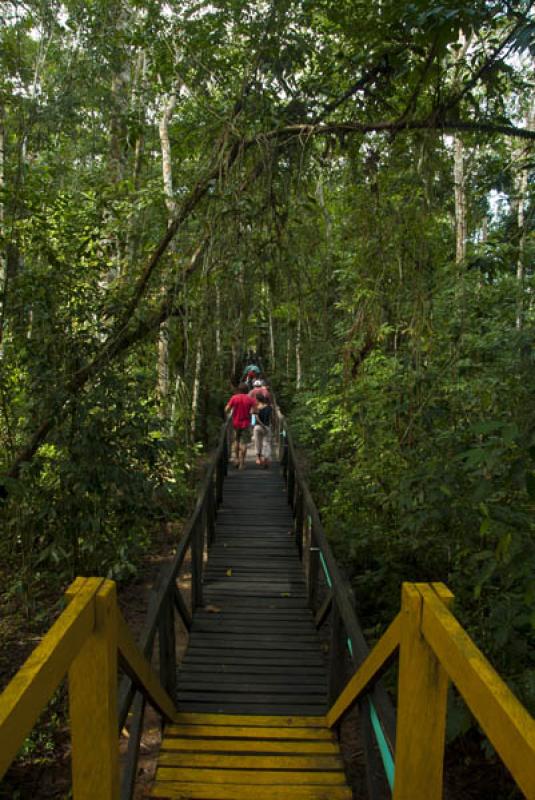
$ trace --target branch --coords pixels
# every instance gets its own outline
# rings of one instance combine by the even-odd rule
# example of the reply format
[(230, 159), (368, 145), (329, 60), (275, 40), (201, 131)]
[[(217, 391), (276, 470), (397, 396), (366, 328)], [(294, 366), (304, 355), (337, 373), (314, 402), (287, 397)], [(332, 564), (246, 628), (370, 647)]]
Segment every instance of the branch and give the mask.
[(494, 134), (498, 134), (530, 140), (535, 140), (535, 131), (510, 125), (495, 124), (490, 122), (479, 122), (441, 117), (440, 110), (425, 118), (408, 120), (401, 119), (372, 122), (367, 123), (355, 121), (337, 122), (318, 124), (293, 124), (258, 135), (255, 139), (247, 140), (246, 145), (281, 139), (288, 143), (294, 138), (307, 139), (315, 136), (342, 133), (351, 133), (364, 134), (372, 132), (392, 132), (418, 130), (436, 130), (449, 132), (466, 131)]

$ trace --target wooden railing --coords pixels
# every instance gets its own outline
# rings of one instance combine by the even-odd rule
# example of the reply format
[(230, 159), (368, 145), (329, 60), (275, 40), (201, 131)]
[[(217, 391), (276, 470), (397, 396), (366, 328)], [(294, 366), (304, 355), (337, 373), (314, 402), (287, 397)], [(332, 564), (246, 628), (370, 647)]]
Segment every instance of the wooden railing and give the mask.
[[(384, 785), (378, 777), (375, 740), (394, 800), (440, 800), (443, 796), (443, 768), (448, 684), (451, 680), (528, 800), (535, 800), (535, 722), (496, 673), (449, 610), (454, 597), (443, 584), (403, 583), (401, 611), (370, 653), (354, 609), (349, 585), (341, 573), (328, 542), (317, 510), (298, 462), (291, 432), (283, 415), (278, 411), (280, 434), (279, 454), (287, 484), (288, 500), (294, 511), (294, 531), (307, 576), (309, 600), (319, 628), (330, 620), (329, 677), (331, 708), (327, 715), (328, 726), (336, 728), (353, 707), (358, 706), (367, 771), (368, 794), (371, 799), (385, 797)], [(397, 715), (379, 678), (392, 663), (399, 648)], [(347, 649), (354, 666), (354, 674), (340, 692)]]
[[(352, 672), (368, 657), (369, 650), (356, 613), (350, 585), (342, 573), (330, 546), (317, 509), (298, 461), (291, 431), (283, 414), (276, 406), (276, 414), (279, 438), (279, 456), (286, 482), (288, 501), (293, 510), (295, 540), (302, 559), (307, 581), (309, 604), (315, 615), (316, 626), (319, 630), (330, 622), (329, 669), (329, 698), (332, 703), (342, 688), (347, 671)], [(365, 753), (367, 789), (370, 800), (379, 800), (387, 795), (385, 779), (393, 786), (396, 731), (396, 716), (392, 702), (380, 681), (376, 681), (358, 700), (361, 737)]]
[(535, 721), (511, 692), (449, 610), (453, 596), (443, 584), (404, 583), (402, 589), (401, 611), (346, 686), (328, 713), (327, 720), (330, 727), (336, 726), (343, 716), (371, 685), (399, 647), (397, 742), (395, 763), (394, 800), (441, 800), (443, 793), (443, 767), (448, 684), (451, 680), (526, 798), (535, 800)]
[[(174, 700), (176, 685), (175, 610), (189, 631), (193, 612), (201, 604), (205, 548), (213, 541), (217, 507), (222, 502), (223, 480), (227, 470), (229, 419), (222, 427), (216, 452), (203, 481), (194, 510), (179, 541), (173, 561), (160, 572), (150, 598), (145, 622), (139, 642), (135, 642), (117, 606), (115, 583), (99, 578), (77, 578), (67, 592), (69, 604), (0, 696), (0, 780), (5, 773), (45, 707), (64, 678), (68, 674), (70, 728), (72, 749), (72, 783), (74, 800), (130, 800), (134, 787), (145, 706), (148, 701), (165, 720), (173, 721), (176, 714)], [(177, 578), (188, 556), (191, 575), (191, 602), (187, 603), (177, 585)], [(119, 734), (129, 720), (128, 749), (120, 787), (119, 776)], [(160, 672), (158, 677), (151, 664), (156, 635), (158, 637)], [(118, 665), (125, 675), (118, 689)]]

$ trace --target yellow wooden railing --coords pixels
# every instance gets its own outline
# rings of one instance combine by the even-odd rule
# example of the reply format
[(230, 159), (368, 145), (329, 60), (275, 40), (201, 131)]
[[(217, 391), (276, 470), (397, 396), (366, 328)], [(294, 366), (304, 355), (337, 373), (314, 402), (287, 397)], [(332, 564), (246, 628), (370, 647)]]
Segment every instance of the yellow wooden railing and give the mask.
[(442, 583), (404, 583), (402, 591), (401, 611), (374, 648), (349, 681), (328, 713), (327, 720), (330, 727), (336, 726), (344, 715), (371, 685), (395, 651), (399, 647), (399, 667), (394, 789), (393, 800), (441, 800), (443, 788), (443, 763), (446, 721), (448, 681), (452, 681), (526, 798), (535, 800), (535, 722), (491, 666), (449, 610), (454, 597)]
[(163, 688), (155, 672), (135, 643), (117, 605), (116, 590), (114, 581), (97, 578), (77, 578), (66, 593), (70, 603), (0, 696), (0, 780), (5, 773), (48, 702), (65, 676), (68, 675), (69, 710), (72, 751), (72, 779), (73, 795), (76, 800), (116, 800), (119, 796), (119, 752), (117, 696), (119, 655), (123, 667), (136, 686), (165, 719), (172, 721), (177, 718), (174, 703)]

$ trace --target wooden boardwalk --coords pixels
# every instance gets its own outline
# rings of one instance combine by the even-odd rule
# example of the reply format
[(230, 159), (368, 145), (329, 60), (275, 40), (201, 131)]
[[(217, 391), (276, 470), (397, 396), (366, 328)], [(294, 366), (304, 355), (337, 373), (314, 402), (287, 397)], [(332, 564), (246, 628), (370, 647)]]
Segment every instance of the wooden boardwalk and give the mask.
[(250, 458), (242, 472), (230, 466), (224, 485), (224, 501), (217, 514), (215, 540), (209, 552), (203, 588), (204, 606), (195, 611), (188, 647), (178, 675), (177, 722), (165, 728), (152, 797), (206, 800), (351, 800), (351, 791), (347, 785), (339, 744), (326, 722), (327, 680), (324, 658), (307, 599), (305, 580), (293, 533), (293, 520), (278, 464), (268, 471), (258, 468)]
[(327, 697), (325, 661), (307, 602), (305, 579), (292, 532), (292, 514), (287, 502), (282, 476), (278, 465), (274, 464), (270, 470), (262, 470), (249, 458), (245, 470), (236, 470), (231, 464), (224, 485), (224, 500), (217, 517), (215, 541), (210, 550), (204, 585), (204, 608), (196, 611), (187, 652), (179, 670), (177, 706), (179, 711), (235, 714), (288, 715), (320, 715), (325, 713)]

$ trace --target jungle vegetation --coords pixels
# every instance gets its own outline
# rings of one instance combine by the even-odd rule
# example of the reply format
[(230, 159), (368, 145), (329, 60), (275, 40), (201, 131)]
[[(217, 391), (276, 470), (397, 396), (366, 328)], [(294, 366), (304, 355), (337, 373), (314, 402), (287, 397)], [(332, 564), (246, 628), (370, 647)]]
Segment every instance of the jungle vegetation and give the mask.
[[(43, 593), (62, 590), (75, 574), (104, 574), (126, 582), (135, 572), (157, 524), (185, 515), (195, 484), (195, 460), (212, 445), (243, 350), (256, 348), (294, 428), (324, 522), (355, 589), (357, 609), (372, 639), (398, 610), (401, 580), (444, 580), (456, 594), (458, 613), (484, 651), (529, 709), (535, 710), (535, 504), (534, 95), (535, 16), (529, 0), (260, 0), (169, 0), (6, 0), (0, 9), (0, 558), (4, 607), (38, 614)], [(453, 737), (471, 725), (461, 710), (450, 727)]]

